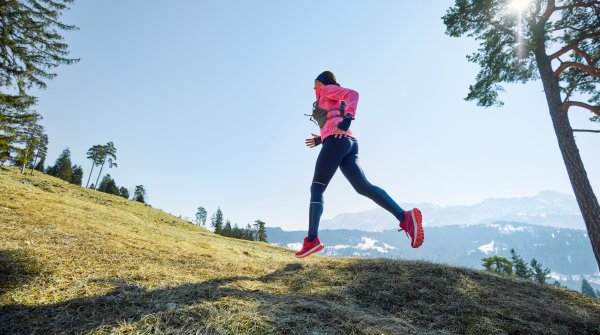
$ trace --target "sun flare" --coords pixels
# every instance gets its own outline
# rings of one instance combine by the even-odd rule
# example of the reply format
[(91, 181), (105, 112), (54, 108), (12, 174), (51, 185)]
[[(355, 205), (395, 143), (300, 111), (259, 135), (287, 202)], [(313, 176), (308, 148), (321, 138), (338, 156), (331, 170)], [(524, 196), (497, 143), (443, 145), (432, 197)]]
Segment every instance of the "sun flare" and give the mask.
[(531, 1), (532, 0), (511, 0), (508, 6), (510, 10), (517, 12), (521, 12), (527, 8)]

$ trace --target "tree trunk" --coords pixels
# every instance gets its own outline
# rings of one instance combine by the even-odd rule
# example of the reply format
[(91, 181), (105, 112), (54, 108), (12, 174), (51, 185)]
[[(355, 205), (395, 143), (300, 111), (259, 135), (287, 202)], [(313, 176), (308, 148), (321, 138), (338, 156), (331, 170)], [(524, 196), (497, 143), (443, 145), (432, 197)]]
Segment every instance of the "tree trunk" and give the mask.
[(101, 169), (97, 178), (96, 184), (94, 186), (96, 187), (93, 189), (97, 190), (98, 188), (98, 182), (101, 175), (102, 169), (103, 169), (104, 161), (102, 165), (101, 164)]
[(550, 114), (560, 149), (575, 196), (583, 216), (596, 260), (600, 270), (600, 206), (591, 186), (577, 147), (571, 126), (569, 120), (567, 111), (561, 109), (562, 101), (560, 93), (559, 80), (553, 73), (551, 62), (545, 51), (545, 46), (536, 47), (535, 54), (537, 63), (546, 96)]
[(31, 175), (33, 175), (33, 172), (35, 168), (36, 163), (37, 164), (38, 155), (37, 153), (34, 157), (34, 159), (32, 163), (30, 174)]
[(89, 180), (90, 181), (94, 166), (95, 166), (94, 162), (93, 162), (91, 170), (89, 175), (88, 180), (86, 184), (86, 188), (88, 188), (89, 184)]

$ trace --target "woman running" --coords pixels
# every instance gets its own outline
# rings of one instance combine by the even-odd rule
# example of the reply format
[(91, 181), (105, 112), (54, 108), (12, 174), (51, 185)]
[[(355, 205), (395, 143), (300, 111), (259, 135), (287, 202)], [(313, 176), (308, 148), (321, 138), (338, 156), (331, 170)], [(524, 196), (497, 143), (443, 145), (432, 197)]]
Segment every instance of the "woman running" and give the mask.
[(338, 167), (358, 193), (369, 198), (395, 216), (399, 223), (400, 230), (404, 230), (411, 239), (411, 247), (417, 248), (423, 243), (424, 237), (421, 211), (416, 208), (405, 212), (384, 190), (370, 183), (366, 178), (358, 162), (358, 142), (349, 129), (351, 122), (354, 118), (358, 101), (358, 93), (351, 89), (340, 87), (333, 73), (329, 71), (325, 71), (316, 78), (314, 87), (317, 100), (313, 106), (313, 115), (320, 127), (320, 137), (312, 133), (312, 138), (306, 139), (306, 145), (310, 148), (323, 144), (317, 159), (311, 189), (311, 194), (309, 210), (309, 225), (308, 236), (304, 238), (302, 249), (295, 253), (296, 257), (302, 258), (324, 249), (324, 245), (318, 239), (318, 230), (320, 219), (323, 212), (323, 194), (336, 171)]

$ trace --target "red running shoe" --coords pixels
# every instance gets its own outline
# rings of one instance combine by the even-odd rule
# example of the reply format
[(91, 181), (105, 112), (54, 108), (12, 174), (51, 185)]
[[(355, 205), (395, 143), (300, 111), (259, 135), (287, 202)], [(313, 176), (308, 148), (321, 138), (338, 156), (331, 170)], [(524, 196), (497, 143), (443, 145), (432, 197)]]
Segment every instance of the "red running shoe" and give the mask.
[(421, 246), (424, 240), (424, 233), (422, 225), (422, 215), (420, 210), (416, 208), (405, 212), (405, 217), (404, 221), (400, 222), (400, 230), (404, 230), (411, 239), (411, 245), (413, 248), (417, 248)]
[(323, 250), (325, 246), (321, 244), (317, 236), (312, 242), (308, 242), (308, 237), (304, 238), (303, 246), (301, 250), (295, 253), (296, 257), (301, 258), (303, 258), (319, 251)]

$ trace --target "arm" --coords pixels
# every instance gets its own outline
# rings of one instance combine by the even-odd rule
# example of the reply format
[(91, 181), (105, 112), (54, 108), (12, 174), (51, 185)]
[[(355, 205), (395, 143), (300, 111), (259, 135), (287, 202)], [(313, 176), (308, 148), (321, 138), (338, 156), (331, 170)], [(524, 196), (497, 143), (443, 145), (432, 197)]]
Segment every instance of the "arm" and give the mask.
[(346, 108), (344, 113), (344, 117), (343, 121), (339, 122), (337, 126), (340, 129), (346, 131), (349, 129), (351, 121), (355, 117), (356, 111), (359, 95), (356, 91), (338, 86), (330, 85), (321, 91), (322, 96), (329, 100), (346, 101)]
[(322, 97), (328, 100), (345, 101), (346, 103), (346, 109), (345, 113), (351, 114), (353, 119), (355, 117), (359, 96), (358, 92), (351, 89), (341, 87), (333, 85), (329, 85), (324, 87), (321, 91), (321, 97)]

